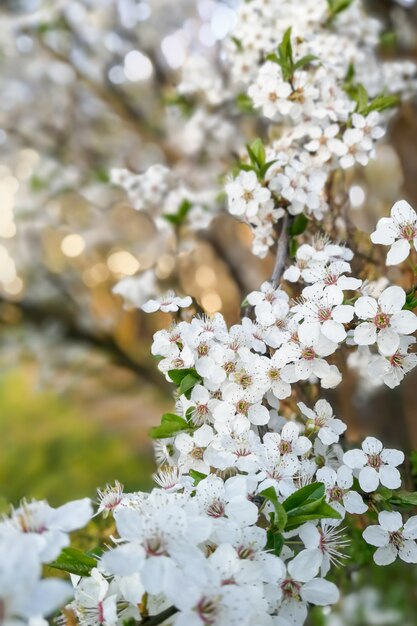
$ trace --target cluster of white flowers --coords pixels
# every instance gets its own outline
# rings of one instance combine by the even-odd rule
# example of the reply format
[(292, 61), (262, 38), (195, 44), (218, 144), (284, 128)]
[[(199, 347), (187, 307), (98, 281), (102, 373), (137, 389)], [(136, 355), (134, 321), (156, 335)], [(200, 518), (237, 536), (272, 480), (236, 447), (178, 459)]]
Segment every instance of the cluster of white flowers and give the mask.
[[(326, 606), (338, 603), (339, 589), (325, 577), (350, 556), (352, 515), (362, 515), (366, 523), (378, 520), (363, 531), (364, 540), (376, 547), (374, 562), (385, 566), (399, 557), (407, 562), (417, 562), (417, 516), (405, 520), (391, 508), (415, 503), (417, 494), (401, 491), (403, 452), (386, 447), (375, 437), (366, 437), (361, 447), (345, 451), (343, 438), (347, 427), (323, 396), (323, 390), (335, 388), (343, 379), (335, 358), (338, 349), (357, 353), (373, 378), (394, 388), (417, 363), (417, 356), (409, 352), (417, 326), (415, 294), (387, 282), (376, 292), (351, 273), (352, 250), (322, 234), (301, 242), (290, 265), (288, 235), (296, 241), (311, 221), (320, 220), (331, 205), (325, 188), (331, 171), (367, 163), (387, 123), (378, 113), (391, 103), (389, 96), (379, 96), (388, 79), (394, 92), (407, 92), (415, 73), (415, 65), (376, 62), (380, 23), (364, 15), (360, 1), (306, 0), (302, 5), (286, 0), (252, 0), (241, 5), (233, 37), (225, 44), (235, 85), (231, 90), (205, 59), (189, 58), (179, 87), (183, 97), (202, 98), (211, 108), (236, 95), (236, 85), (243, 83), (256, 109), (283, 128), (281, 137), (266, 148), (259, 139), (247, 147), (249, 159), (240, 163), (239, 172), (225, 184), (230, 213), (248, 222), (254, 231), (253, 251), (263, 258), (276, 238), (275, 223), (283, 218), (274, 277), (246, 296), (240, 322), (229, 327), (221, 314), (194, 317), (181, 311), (192, 304), (190, 296), (179, 297), (172, 291), (159, 295), (153, 271), (124, 279), (114, 289), (128, 303), (149, 313), (160, 311), (171, 315), (171, 325), (155, 333), (151, 350), (167, 380), (175, 384), (175, 412), (163, 415), (161, 424), (152, 429), (158, 468), (153, 478), (158, 486), (149, 493), (125, 493), (119, 482), (99, 492), (98, 514), (114, 516), (114, 532), (93, 556), (69, 549), (69, 533), (85, 525), (93, 515), (90, 500), (79, 500), (54, 510), (44, 502), (24, 503), (0, 523), (0, 625), (36, 624), (73, 597), (65, 607), (65, 615), (73, 613), (80, 626), (120, 626), (128, 622), (182, 626), (303, 626), (311, 605)], [(140, 175), (114, 169), (111, 180), (125, 189), (135, 209), (149, 213), (159, 231), (178, 234), (183, 223), (198, 229), (207, 222), (199, 195), (189, 192), (170, 169), (156, 164)], [(390, 218), (381, 218), (371, 241), (391, 246), (387, 264), (404, 262), (417, 240), (417, 217), (403, 200), (394, 206)], [(51, 578), (39, 580), (43, 564), (72, 572), (73, 590), (64, 582)]]
[(23, 502), (21, 506), (0, 522), (0, 614), (1, 624), (7, 626), (27, 623), (47, 626), (45, 617), (49, 616), (64, 604), (72, 595), (71, 585), (62, 579), (50, 578), (41, 580), (42, 566), (55, 560), (64, 548), (70, 545), (69, 533), (85, 526), (92, 516), (93, 512), (89, 498), (68, 503), (55, 510), (43, 501)]
[[(417, 329), (417, 317), (410, 311), (401, 311), (406, 296), (399, 287), (387, 287), (378, 300), (362, 295), (346, 305), (344, 291), (357, 292), (363, 283), (349, 276), (351, 252), (345, 247), (317, 237), (302, 255), (307, 261), (298, 272), (307, 285), (297, 303), (292, 303), (285, 291), (267, 282), (246, 297), (253, 317), (244, 317), (241, 323), (228, 328), (221, 314), (180, 321), (155, 333), (151, 354), (160, 357), (158, 367), (177, 388), (176, 413), (163, 415), (161, 425), (153, 429), (159, 468), (154, 478), (159, 487), (150, 493), (124, 493), (119, 483), (101, 493), (99, 511), (113, 513), (117, 531), (114, 546), (105, 551), (88, 577), (75, 580), (75, 600), (69, 605), (81, 625), (103, 623), (113, 626), (131, 617), (140, 621), (146, 616), (168, 618), (174, 626), (233, 625), (302, 626), (310, 605), (328, 606), (338, 601), (339, 589), (325, 578), (334, 566), (342, 566), (348, 554), (350, 539), (345, 524), (348, 515), (364, 515), (373, 496), (380, 496), (379, 487), (394, 491), (402, 486), (398, 467), (405, 461), (402, 451), (384, 448), (380, 440), (367, 436), (361, 448), (344, 452), (340, 443), (346, 428), (325, 399), (318, 399), (313, 407), (293, 401), (293, 383), (318, 380), (322, 387), (336, 387), (341, 377), (338, 368), (326, 360), (347, 338), (347, 325), (354, 327), (353, 336), (360, 345), (363, 324), (373, 323), (378, 349), (398, 350), (400, 337)], [(401, 514), (380, 512), (380, 527), (368, 526), (363, 539), (378, 547), (374, 560), (387, 565), (399, 555), (406, 562), (417, 562), (415, 517), (403, 524)], [(363, 316), (364, 301), (377, 303), (371, 315)], [(387, 330), (391, 331), (384, 341), (379, 334)], [(146, 614), (142, 606), (146, 596)]]
[[(267, 3), (253, 0), (240, 6), (237, 23), (226, 45), (228, 59), (235, 82), (244, 88), (253, 104), (271, 123), (280, 125), (279, 137), (267, 147), (267, 161), (271, 166), (256, 177), (239, 174), (226, 188), (231, 213), (240, 216), (250, 224), (254, 233), (253, 252), (264, 257), (273, 242), (273, 225), (287, 210), (291, 216), (304, 212), (320, 220), (329, 207), (329, 190), (326, 183), (333, 169), (349, 169), (357, 163), (365, 167), (374, 154), (375, 143), (384, 136), (389, 116), (385, 111), (395, 102), (394, 93), (408, 95), (416, 83), (416, 66), (411, 63), (384, 63), (376, 58), (382, 24), (364, 12), (361, 1), (349, 2), (342, 5), (324, 0), (311, 0), (299, 6), (288, 0)], [(402, 80), (392, 80), (392, 75), (403, 76)], [(274, 129), (271, 134), (275, 138), (278, 134)]]

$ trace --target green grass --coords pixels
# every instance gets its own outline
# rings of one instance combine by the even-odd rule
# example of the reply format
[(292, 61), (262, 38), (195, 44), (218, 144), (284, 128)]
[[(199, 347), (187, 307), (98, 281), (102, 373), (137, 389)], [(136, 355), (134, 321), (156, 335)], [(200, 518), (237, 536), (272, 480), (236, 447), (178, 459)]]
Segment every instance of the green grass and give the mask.
[(96, 488), (117, 479), (124, 484), (126, 490), (148, 489), (151, 485), (151, 474), (154, 468), (152, 457), (148, 449), (138, 450), (138, 446), (129, 439), (128, 435), (120, 436), (106, 432), (100, 423), (84, 412), (82, 408), (51, 391), (35, 390), (31, 378), (21, 369), (0, 377), (0, 508), (4, 508), (6, 502), (16, 503), (22, 498), (47, 498), (53, 506), (75, 498), (87, 496), (94, 497)]

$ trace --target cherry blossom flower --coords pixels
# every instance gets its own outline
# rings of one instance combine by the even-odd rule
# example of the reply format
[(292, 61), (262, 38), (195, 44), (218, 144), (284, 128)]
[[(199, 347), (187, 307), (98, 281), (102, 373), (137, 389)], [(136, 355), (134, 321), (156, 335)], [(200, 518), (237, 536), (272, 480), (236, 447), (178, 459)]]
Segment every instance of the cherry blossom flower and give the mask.
[(346, 452), (343, 457), (343, 462), (352, 469), (359, 470), (358, 478), (361, 488), (367, 493), (375, 491), (380, 483), (384, 486), (390, 489), (396, 489), (400, 487), (401, 483), (401, 477), (397, 467), (404, 462), (404, 452), (393, 449), (386, 449), (380, 441), (373, 437), (367, 437), (362, 444), (362, 450), (356, 449)]
[(317, 481), (324, 483), (326, 488), (326, 498), (332, 507), (344, 517), (346, 511), (352, 514), (362, 514), (366, 512), (368, 508), (360, 495), (352, 489), (353, 483), (353, 476), (352, 469), (346, 466), (342, 465), (336, 471), (330, 467), (323, 467), (318, 470), (316, 474)]
[(331, 405), (325, 399), (321, 399), (316, 402), (313, 410), (307, 407), (303, 402), (299, 402), (298, 406), (303, 415), (307, 417), (307, 427), (317, 431), (317, 435), (324, 445), (328, 445), (339, 442), (339, 438), (345, 431), (347, 427), (341, 420), (334, 417)]
[(417, 317), (412, 311), (402, 310), (406, 300), (406, 293), (401, 287), (393, 286), (384, 290), (378, 300), (368, 296), (360, 297), (355, 303), (355, 313), (358, 318), (367, 321), (361, 322), (354, 330), (354, 340), (359, 345), (371, 345), (377, 342), (379, 350), (382, 354), (393, 354), (398, 348), (400, 344), (400, 335), (407, 335), (417, 331)]
[(152, 313), (160, 310), (163, 312), (177, 312), (181, 308), (189, 307), (192, 303), (192, 299), (190, 296), (180, 297), (176, 296), (175, 291), (169, 291), (156, 299), (150, 299), (141, 306), (142, 310), (147, 313)]
[(362, 534), (366, 542), (378, 548), (373, 557), (376, 564), (381, 566), (388, 565), (395, 561), (398, 556), (404, 561), (408, 563), (417, 563), (417, 544), (415, 540), (417, 539), (417, 516), (412, 517), (404, 524), (400, 513), (396, 512), (383, 511), (378, 514), (379, 525), (368, 526)]
[(391, 210), (391, 218), (383, 217), (378, 221), (376, 229), (371, 235), (371, 239), (373, 243), (391, 246), (387, 256), (386, 263), (388, 266), (400, 264), (408, 257), (412, 245), (417, 251), (417, 215), (415, 211), (404, 199), (395, 203)]

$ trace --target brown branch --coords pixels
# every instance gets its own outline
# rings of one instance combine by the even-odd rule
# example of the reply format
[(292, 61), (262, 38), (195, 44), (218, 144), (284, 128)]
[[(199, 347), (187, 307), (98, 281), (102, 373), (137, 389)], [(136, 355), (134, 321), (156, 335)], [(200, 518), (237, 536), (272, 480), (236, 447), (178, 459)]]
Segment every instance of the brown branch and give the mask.
[(178, 611), (177, 607), (172, 606), (157, 615), (146, 618), (138, 624), (149, 626), (157, 626), (162, 623), (170, 617), (176, 614)]
[(58, 324), (65, 339), (78, 341), (98, 350), (104, 353), (116, 364), (129, 370), (141, 378), (156, 386), (163, 387), (162, 378), (152, 369), (143, 366), (124, 351), (112, 336), (108, 334), (96, 334), (91, 332), (65, 311), (48, 303), (47, 308), (29, 300), (24, 300), (14, 303), (0, 296), (0, 304), (6, 304), (16, 306), (21, 312), (25, 322), (31, 323), (40, 328), (46, 328), (52, 323)]
[(284, 271), (288, 256), (289, 236), (288, 228), (290, 224), (290, 216), (286, 211), (281, 224), (281, 231), (277, 241), (276, 258), (271, 280), (273, 287), (277, 289)]

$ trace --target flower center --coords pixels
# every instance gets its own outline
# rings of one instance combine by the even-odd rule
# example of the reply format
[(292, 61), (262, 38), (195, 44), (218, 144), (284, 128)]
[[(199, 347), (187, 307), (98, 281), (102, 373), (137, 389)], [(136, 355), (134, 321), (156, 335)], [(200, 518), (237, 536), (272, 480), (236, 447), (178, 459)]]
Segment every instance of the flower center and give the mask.
[(291, 442), (282, 440), (279, 445), (279, 450), (281, 454), (287, 454), (292, 452), (292, 446)]
[(386, 313), (380, 312), (378, 312), (376, 316), (374, 318), (374, 323), (378, 329), (382, 329), (387, 328), (390, 324), (390, 317), (391, 316)]
[(207, 343), (201, 343), (197, 348), (197, 352), (199, 356), (207, 356), (207, 355), (209, 352), (209, 345), (208, 347)]
[(286, 579), (281, 583), (281, 587), (284, 597), (284, 598), (288, 599), (301, 600), (300, 592), (301, 588), (301, 585), (295, 581), (291, 579)]
[(323, 308), (318, 311), (318, 317), (319, 321), (323, 322), (328, 320), (331, 318), (331, 314), (332, 312), (330, 308)]
[(401, 531), (394, 531), (389, 533), (389, 542), (397, 548), (399, 548), (403, 545), (404, 541), (404, 539)]
[(270, 380), (275, 381), (280, 379), (280, 372), (278, 369), (274, 368), (273, 368), (268, 371), (268, 375), (270, 379)]
[(216, 602), (212, 600), (206, 598), (202, 598), (195, 608), (196, 611), (202, 622), (207, 625), (212, 625), (216, 623), (218, 610), (218, 606)]
[(229, 374), (235, 371), (235, 363), (232, 361), (225, 363), (223, 367), (226, 373)]
[(417, 236), (417, 227), (412, 224), (408, 223), (408, 224), (403, 225), (400, 230), (400, 237), (409, 241), (410, 241), (414, 240)]
[(329, 498), (331, 501), (336, 502), (342, 502), (344, 494), (344, 490), (338, 486), (333, 486), (335, 487), (330, 488), (328, 492)]
[(242, 414), (247, 415), (249, 409), (249, 405), (250, 406), (248, 402), (244, 400), (240, 400), (236, 405), (236, 408), (237, 412)]
[(245, 190), (242, 195), (243, 199), (247, 202), (253, 200), (253, 195), (252, 191), (248, 190)]
[(247, 546), (239, 546), (237, 549), (237, 553), (240, 559), (245, 560), (254, 560), (255, 555), (255, 551), (251, 547)]
[(240, 372), (235, 375), (235, 379), (238, 384), (245, 389), (249, 387), (252, 384), (253, 380), (252, 378), (248, 373), (244, 372)]
[(398, 352), (393, 355), (389, 359), (391, 366), (396, 367), (402, 367), (402, 366), (404, 362), (404, 357)]
[(381, 467), (383, 464), (379, 454), (370, 454), (372, 455), (368, 455), (368, 465), (373, 468), (377, 469)]
[(146, 552), (148, 556), (167, 556), (167, 553), (165, 547), (161, 538), (157, 536), (149, 539), (145, 541), (144, 546)]
[(303, 359), (310, 361), (314, 360), (314, 359), (316, 355), (314, 350), (310, 347), (308, 347), (303, 350), (301, 355)]
[(328, 286), (336, 284), (337, 282), (338, 277), (335, 275), (331, 274), (327, 274), (324, 279), (324, 284)]
[(203, 448), (195, 446), (191, 452), (190, 454), (193, 459), (198, 460), (203, 460), (204, 450)]
[(214, 500), (210, 505), (207, 510), (207, 515), (214, 518), (219, 518), (224, 516), (225, 512), (225, 505), (223, 501), (219, 500)]

